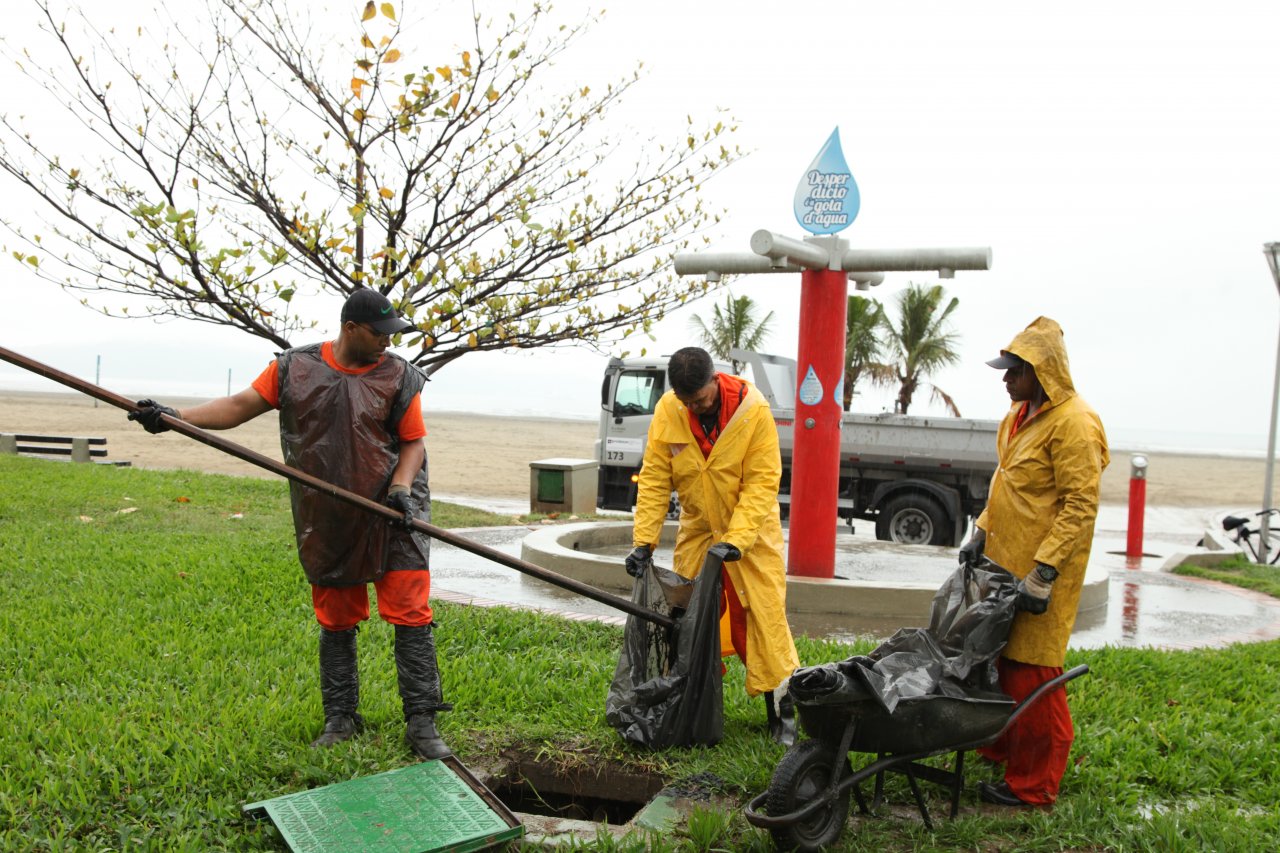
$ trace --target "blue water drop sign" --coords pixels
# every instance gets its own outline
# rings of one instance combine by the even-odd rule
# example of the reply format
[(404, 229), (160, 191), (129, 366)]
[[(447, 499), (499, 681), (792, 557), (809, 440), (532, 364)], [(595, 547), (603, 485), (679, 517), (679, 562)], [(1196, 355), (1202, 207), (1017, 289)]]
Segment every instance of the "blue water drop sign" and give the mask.
[(823, 387), (812, 365), (809, 365), (805, 377), (799, 389), (798, 396), (800, 402), (806, 405), (816, 405), (821, 402), (823, 394)]
[(860, 210), (860, 194), (843, 154), (837, 126), (824, 144), (798, 184), (794, 199), (794, 212), (797, 220), (804, 229), (815, 235), (828, 235), (838, 233), (851, 225)]
[(844, 392), (844, 378), (842, 374), (833, 392), (832, 397), (834, 403), (843, 410), (844, 404), (843, 398)]

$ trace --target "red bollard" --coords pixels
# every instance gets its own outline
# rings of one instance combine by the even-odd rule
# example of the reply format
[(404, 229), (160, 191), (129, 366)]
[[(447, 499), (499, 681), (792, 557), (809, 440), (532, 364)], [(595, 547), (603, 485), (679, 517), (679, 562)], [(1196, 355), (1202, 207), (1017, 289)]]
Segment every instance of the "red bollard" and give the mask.
[(1136, 454), (1131, 457), (1131, 475), (1129, 493), (1129, 505), (1126, 556), (1130, 558), (1139, 558), (1143, 556), (1143, 546), (1147, 459), (1146, 455)]

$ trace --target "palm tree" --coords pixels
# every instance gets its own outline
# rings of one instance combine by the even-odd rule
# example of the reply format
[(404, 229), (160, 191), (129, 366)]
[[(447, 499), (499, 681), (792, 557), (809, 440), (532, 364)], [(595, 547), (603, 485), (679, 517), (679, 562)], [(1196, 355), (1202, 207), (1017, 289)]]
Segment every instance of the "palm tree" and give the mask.
[(755, 319), (756, 307), (750, 297), (745, 296), (734, 298), (731, 293), (726, 295), (723, 307), (718, 304), (713, 305), (713, 314), (708, 325), (697, 313), (691, 318), (690, 327), (700, 334), (702, 343), (713, 356), (732, 362), (734, 374), (740, 373), (745, 364), (731, 358), (730, 353), (734, 347), (755, 352), (769, 334), (769, 324), (773, 317), (772, 310), (760, 320)]
[(959, 337), (948, 329), (948, 319), (960, 301), (953, 297), (943, 306), (946, 294), (941, 285), (927, 286), (911, 284), (898, 296), (898, 322), (886, 321), (885, 328), (891, 353), (891, 367), (895, 371), (899, 389), (894, 413), (906, 414), (916, 391), (921, 384), (929, 385), (933, 400), (942, 402), (950, 414), (959, 418), (960, 413), (952, 398), (939, 388), (923, 381), (923, 377), (958, 362), (959, 355), (956, 349)]
[(891, 366), (882, 363), (885, 346), (882, 334), (885, 318), (883, 306), (877, 301), (860, 296), (848, 296), (844, 370), (843, 409), (849, 412), (858, 381), (865, 375), (873, 385), (888, 385), (896, 381), (896, 374)]

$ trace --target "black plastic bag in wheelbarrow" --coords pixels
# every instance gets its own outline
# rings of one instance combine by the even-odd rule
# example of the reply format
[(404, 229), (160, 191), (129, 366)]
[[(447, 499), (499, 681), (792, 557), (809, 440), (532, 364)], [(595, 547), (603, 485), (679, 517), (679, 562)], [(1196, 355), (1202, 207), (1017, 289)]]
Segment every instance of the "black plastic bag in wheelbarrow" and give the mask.
[(871, 697), (891, 715), (901, 700), (935, 696), (986, 701), (999, 692), (996, 661), (1006, 642), (1015, 611), (1016, 579), (1007, 571), (986, 559), (976, 566), (961, 566), (937, 589), (932, 604), (928, 628), (903, 628), (867, 656), (855, 656), (840, 662), (799, 669), (790, 677), (789, 692), (799, 704), (841, 704)]
[(720, 660), (719, 614), (722, 561), (709, 554), (697, 578), (692, 581), (655, 565), (634, 583), (632, 602), (638, 606), (672, 616), (676, 624), (669, 629), (630, 615), (626, 624), (623, 648), (606, 701), (606, 719), (627, 742), (655, 749), (718, 743), (723, 733), (722, 670)]

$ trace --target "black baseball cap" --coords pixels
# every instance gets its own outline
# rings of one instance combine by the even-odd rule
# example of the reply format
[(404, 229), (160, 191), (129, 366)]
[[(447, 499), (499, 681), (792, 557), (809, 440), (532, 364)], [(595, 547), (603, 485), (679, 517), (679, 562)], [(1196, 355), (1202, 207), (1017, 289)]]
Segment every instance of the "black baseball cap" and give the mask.
[(341, 322), (353, 321), (367, 325), (379, 334), (392, 335), (415, 327), (412, 323), (401, 318), (396, 312), (392, 304), (384, 295), (370, 288), (361, 288), (353, 293), (344, 303), (341, 313)]
[(1000, 356), (985, 363), (989, 366), (998, 369), (1005, 370), (1021, 366), (1026, 363), (1025, 360), (1007, 351), (1002, 350)]

